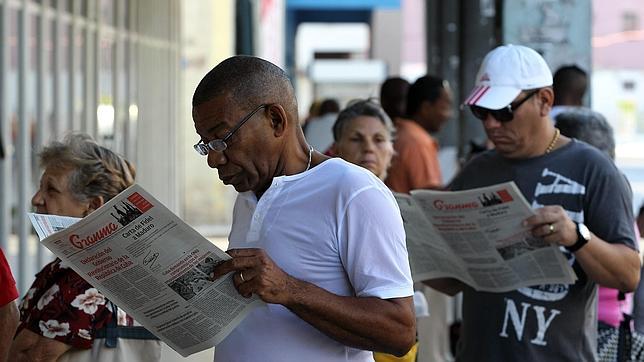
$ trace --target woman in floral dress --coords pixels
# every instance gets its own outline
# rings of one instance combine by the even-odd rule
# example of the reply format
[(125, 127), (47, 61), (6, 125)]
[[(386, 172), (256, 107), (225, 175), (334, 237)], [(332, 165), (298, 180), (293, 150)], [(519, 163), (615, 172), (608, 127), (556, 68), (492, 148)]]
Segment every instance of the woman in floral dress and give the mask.
[[(20, 306), (21, 321), (11, 349), (11, 356), (18, 361), (56, 361), (66, 353), (81, 349), (86, 350), (92, 348), (95, 333), (106, 326), (113, 317), (112, 305), (103, 295), (57, 258), (38, 273), (33, 284), (24, 297)], [(127, 160), (94, 142), (89, 136), (75, 134), (66, 138), (64, 142), (54, 142), (40, 153), (40, 163), (45, 170), (41, 178), (39, 189), (31, 200), (37, 213), (77, 217), (84, 217), (134, 183), (135, 170)], [(118, 308), (117, 325), (132, 326), (133, 320)]]

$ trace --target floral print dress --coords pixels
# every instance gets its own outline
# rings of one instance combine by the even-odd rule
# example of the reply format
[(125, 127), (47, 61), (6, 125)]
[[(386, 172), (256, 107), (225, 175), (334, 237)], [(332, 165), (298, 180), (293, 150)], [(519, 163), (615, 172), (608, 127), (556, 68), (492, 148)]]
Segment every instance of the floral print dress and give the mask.
[[(88, 349), (92, 347), (95, 331), (103, 328), (112, 319), (112, 309), (108, 300), (95, 288), (89, 284), (58, 258), (47, 265), (36, 275), (36, 279), (24, 297), (20, 305), (21, 322), (18, 328), (18, 332), (25, 328), (44, 337), (51, 338), (76, 348)], [(132, 326), (134, 321), (118, 307), (117, 325)]]

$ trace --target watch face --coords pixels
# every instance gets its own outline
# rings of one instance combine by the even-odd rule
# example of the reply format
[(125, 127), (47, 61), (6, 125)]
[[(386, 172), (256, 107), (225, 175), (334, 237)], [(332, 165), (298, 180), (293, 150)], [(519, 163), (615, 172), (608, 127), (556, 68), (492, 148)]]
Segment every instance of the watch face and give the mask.
[(578, 230), (580, 235), (587, 241), (589, 241), (591, 237), (591, 234), (589, 230), (584, 224), (580, 223), (578, 225)]

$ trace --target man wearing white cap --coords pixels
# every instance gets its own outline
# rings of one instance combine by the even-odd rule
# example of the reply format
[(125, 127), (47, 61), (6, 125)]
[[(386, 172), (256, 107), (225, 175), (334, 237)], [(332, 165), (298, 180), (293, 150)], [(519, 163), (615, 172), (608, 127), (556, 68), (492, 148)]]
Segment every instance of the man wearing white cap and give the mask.
[[(562, 136), (550, 120), (549, 115), (553, 102), (552, 75), (544, 59), (535, 51), (527, 47), (508, 45), (493, 49), (484, 59), (478, 74), (476, 86), (465, 102), (482, 122), (488, 137), (496, 148), (472, 159), (450, 185), (451, 190), (469, 189), (513, 180), (537, 213), (523, 223), (536, 236), (561, 248), (579, 278), (573, 285), (543, 285), (524, 288), (505, 293), (479, 292), (454, 279), (439, 279), (427, 281), (432, 286), (451, 295), (463, 290), (463, 324), (457, 356), (458, 361), (596, 361), (597, 284), (632, 292), (638, 283), (640, 263), (635, 242), (630, 190), (624, 179), (614, 165), (597, 150), (584, 143)], [(527, 267), (533, 262), (534, 273), (547, 266), (550, 260), (526, 260), (520, 262)]]

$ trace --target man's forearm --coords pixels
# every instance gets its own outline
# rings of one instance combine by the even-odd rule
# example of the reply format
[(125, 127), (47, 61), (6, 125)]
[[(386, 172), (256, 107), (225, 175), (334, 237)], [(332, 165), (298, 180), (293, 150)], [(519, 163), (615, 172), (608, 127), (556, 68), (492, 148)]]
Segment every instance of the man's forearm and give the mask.
[(625, 245), (608, 243), (593, 234), (591, 240), (582, 248), (575, 252), (575, 256), (587, 275), (594, 281), (603, 286), (617, 289), (627, 292), (633, 291), (638, 286), (641, 265), (638, 253)]
[(19, 313), (14, 301), (13, 301), (0, 308), (0, 362), (8, 361), (8, 355), (19, 321)]
[[(591, 232), (590, 239), (584, 246), (574, 252), (575, 258), (591, 280), (603, 286), (629, 292), (634, 290), (638, 284), (640, 272), (640, 263), (639, 254), (634, 250), (623, 244), (607, 242)], [(531, 229), (532, 235), (552, 244), (568, 247), (572, 247), (578, 240), (579, 226), (570, 218), (565, 210), (560, 205), (551, 205), (536, 209), (534, 215), (524, 220), (524, 226)]]
[(233, 258), (218, 265), (213, 272), (213, 278), (216, 279), (234, 270), (233, 281), (239, 293), (247, 298), (256, 293), (264, 302), (283, 305), (304, 320), (330, 337), (345, 345), (367, 350), (379, 351), (403, 355), (411, 348), (415, 341), (415, 320), (412, 297), (384, 299), (373, 297), (345, 297), (336, 295), (310, 283), (292, 277), (279, 268), (262, 248), (231, 249), (227, 253)]
[(292, 288), (292, 298), (285, 306), (304, 320), (328, 336), (345, 345), (366, 350), (384, 352), (396, 355), (405, 355), (415, 342), (415, 320), (412, 297), (398, 298), (385, 300), (373, 297), (344, 297), (333, 294), (312, 284), (300, 281), (294, 281)]

